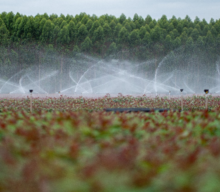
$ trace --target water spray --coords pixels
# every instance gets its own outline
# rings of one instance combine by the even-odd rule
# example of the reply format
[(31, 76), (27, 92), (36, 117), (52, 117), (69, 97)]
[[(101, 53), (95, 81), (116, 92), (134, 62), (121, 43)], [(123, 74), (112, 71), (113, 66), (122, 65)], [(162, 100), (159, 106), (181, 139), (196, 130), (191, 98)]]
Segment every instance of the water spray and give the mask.
[(32, 94), (33, 90), (29, 90), (30, 94), (30, 110), (32, 114)]
[(205, 95), (205, 108), (208, 109), (208, 97), (207, 96), (209, 92), (209, 89), (204, 89)]
[(183, 93), (182, 95), (183, 89), (180, 89), (181, 95), (181, 111), (183, 111)]
[[(69, 69), (62, 68), (62, 78), (60, 77), (61, 69), (58, 71), (45, 70), (41, 69), (41, 76), (37, 77), (37, 71), (34, 67), (29, 69), (18, 72), (7, 80), (0, 79), (0, 94), (10, 93), (17, 94), (29, 94), (28, 92), (30, 87), (35, 90), (35, 93), (44, 94), (52, 94), (56, 93), (57, 96), (65, 95), (86, 94), (94, 95), (100, 93), (104, 94), (108, 93), (113, 94), (120, 92), (123, 94), (130, 94), (132, 95), (150, 93), (154, 96), (159, 96), (165, 93), (169, 98), (173, 97), (173, 94), (179, 93), (180, 88), (183, 88), (186, 93), (195, 94), (197, 98), (199, 96), (197, 90), (199, 90), (202, 85), (203, 81), (209, 83), (207, 87), (209, 87), (211, 92), (215, 92), (220, 93), (220, 86), (218, 86), (219, 78), (215, 78), (214, 73), (211, 77), (207, 76), (200, 82), (200, 78), (203, 74), (204, 69), (200, 75), (198, 76), (199, 84), (197, 83), (197, 77), (194, 73), (194, 67), (188, 69), (187, 67), (180, 70), (176, 70), (180, 68), (169, 67), (173, 62), (182, 61), (182, 57), (185, 57), (185, 53), (178, 49), (164, 57), (154, 69), (156, 60), (151, 60), (141, 63), (134, 63), (129, 61), (113, 60), (102, 60), (84, 55), (76, 60), (78, 63), (82, 64), (82, 68), (78, 69), (76, 65), (71, 63), (62, 66)], [(186, 57), (183, 63), (193, 63), (194, 59)], [(218, 76), (220, 73), (220, 65), (217, 65)], [(59, 87), (61, 81), (63, 87)], [(212, 85), (218, 85), (213, 88)], [(189, 70), (191, 73), (188, 74)]]

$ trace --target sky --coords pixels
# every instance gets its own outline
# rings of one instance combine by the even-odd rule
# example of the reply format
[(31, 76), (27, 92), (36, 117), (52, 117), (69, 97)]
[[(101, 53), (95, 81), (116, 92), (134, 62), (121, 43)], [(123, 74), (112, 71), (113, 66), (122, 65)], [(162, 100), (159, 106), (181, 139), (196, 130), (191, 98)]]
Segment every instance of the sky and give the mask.
[(67, 14), (74, 15), (84, 12), (91, 15), (96, 14), (94, 15), (100, 16), (106, 14), (113, 15), (119, 17), (123, 13), (128, 17), (133, 18), (134, 14), (136, 13), (144, 18), (149, 15), (154, 19), (159, 19), (162, 15), (166, 15), (169, 20), (173, 15), (177, 17), (184, 18), (187, 14), (193, 21), (197, 15), (201, 20), (204, 19), (209, 22), (211, 18), (216, 19), (214, 20), (220, 19), (220, 0), (0, 0), (0, 12), (9, 12), (11, 11), (15, 13), (19, 12), (24, 15), (33, 15), (46, 13), (49, 15), (54, 13), (58, 15), (62, 14), (67, 15)]

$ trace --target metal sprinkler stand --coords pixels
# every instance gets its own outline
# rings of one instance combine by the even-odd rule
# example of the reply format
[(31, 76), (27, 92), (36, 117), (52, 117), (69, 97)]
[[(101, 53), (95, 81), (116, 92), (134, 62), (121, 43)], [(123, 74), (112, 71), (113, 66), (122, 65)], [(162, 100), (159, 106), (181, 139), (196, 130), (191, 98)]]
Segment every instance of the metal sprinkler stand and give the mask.
[(205, 95), (206, 93), (205, 98), (205, 108), (208, 109), (208, 97), (207, 96), (209, 92), (209, 89), (204, 89)]
[(180, 89), (181, 95), (181, 111), (183, 111), (183, 94), (182, 96), (183, 89)]
[(33, 90), (29, 90), (30, 94), (30, 110), (32, 114), (32, 96)]

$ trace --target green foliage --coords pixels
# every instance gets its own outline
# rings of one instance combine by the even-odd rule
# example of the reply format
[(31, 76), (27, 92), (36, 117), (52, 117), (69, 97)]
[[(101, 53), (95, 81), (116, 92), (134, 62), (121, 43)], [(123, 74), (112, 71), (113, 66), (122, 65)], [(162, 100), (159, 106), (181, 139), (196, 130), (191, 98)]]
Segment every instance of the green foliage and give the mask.
[(213, 45), (214, 41), (213, 35), (212, 35), (211, 31), (208, 31), (208, 32), (205, 38), (206, 38), (206, 45)]
[(80, 41), (80, 42), (84, 40), (88, 34), (88, 31), (85, 25), (83, 24), (81, 24), (80, 28), (79, 26), (77, 37), (78, 37), (78, 41)]
[(8, 42), (8, 38), (9, 32), (6, 27), (5, 23), (3, 22), (1, 18), (0, 19), (0, 44), (7, 46)]
[[(42, 30), (42, 34), (40, 38), (43, 43), (46, 42), (51, 42), (53, 35), (53, 30), (54, 26), (50, 20), (47, 20), (44, 25)], [(63, 39), (64, 42), (64, 37), (62, 37)]]
[(131, 46), (135, 46), (139, 44), (140, 40), (139, 31), (140, 30), (136, 29), (132, 31), (129, 36), (129, 42)]
[(146, 32), (144, 36), (144, 37), (143, 41), (144, 45), (148, 45), (148, 47), (151, 43), (152, 42), (150, 33), (148, 32)]
[(87, 23), (89, 19), (88, 15), (85, 14), (82, 19), (81, 22), (81, 23), (86, 24)]
[(122, 25), (126, 19), (126, 16), (122, 13), (119, 18), (119, 21)]
[(57, 41), (62, 44), (68, 44), (70, 40), (68, 26), (67, 25), (63, 27), (60, 31), (58, 35), (58, 40)]
[(102, 42), (104, 39), (104, 31), (102, 27), (100, 26), (94, 31), (93, 38), (93, 42), (98, 41)]
[(100, 23), (97, 19), (92, 25), (92, 26), (89, 32), (90, 32), (90, 33), (92, 36), (94, 32), (97, 28), (98, 30), (99, 25), (100, 27)]
[(109, 25), (111, 29), (111, 35), (114, 36), (114, 32), (116, 25), (115, 21), (113, 20), (112, 20)]
[(157, 26), (152, 30), (151, 35), (151, 39), (155, 42), (159, 42), (162, 38), (162, 31), (160, 27), (158, 26)]
[(75, 23), (72, 21), (70, 21), (68, 26), (70, 41), (71, 41), (75, 40), (76, 34), (76, 30)]
[(145, 34), (147, 30), (146, 31), (146, 27), (142, 26), (139, 31), (139, 35), (140, 39), (143, 39)]
[(117, 50), (117, 46), (115, 42), (112, 42), (109, 47), (107, 53), (109, 54), (107, 55), (116, 54)]
[(109, 37), (111, 34), (111, 29), (108, 23), (105, 23), (103, 27), (104, 35), (105, 37)]
[(35, 29), (34, 22), (34, 21), (33, 17), (29, 17), (31, 18), (28, 18), (28, 20), (24, 28), (24, 34), (26, 35), (24, 35), (27, 39), (31, 39), (33, 37)]
[(86, 38), (82, 44), (81, 45), (81, 50), (85, 52), (87, 52), (91, 51), (92, 46), (92, 42), (89, 37), (86, 37)]
[[(85, 13), (81, 13), (75, 16), (69, 15), (66, 16), (62, 14), (59, 16), (55, 14), (49, 15), (45, 14), (41, 15), (31, 16), (22, 15), (18, 13), (9, 12), (9, 13), (4, 12), (0, 14), (0, 45), (12, 49), (22, 48), (23, 45), (32, 44), (32, 47), (44, 51), (44, 47), (51, 43), (56, 51), (61, 52), (67, 50), (72, 51), (77, 44), (83, 51), (88, 50), (86, 44), (91, 45), (89, 49), (92, 54), (103, 56), (111, 52), (110, 46), (113, 42), (117, 43), (117, 49), (133, 50), (135, 46), (135, 53), (131, 55), (135, 59), (143, 59), (142, 55), (146, 52), (153, 56), (155, 52), (161, 54), (160, 56), (164, 56), (174, 49), (183, 46), (192, 50), (197, 46), (200, 50), (206, 48), (212, 50), (213, 54), (220, 55), (219, 43), (220, 27), (220, 20), (211, 19), (209, 23), (205, 20), (200, 20), (197, 16), (193, 22), (188, 15), (183, 19), (177, 18), (174, 16), (169, 20), (165, 14), (160, 19), (156, 20), (149, 15), (144, 19), (136, 13), (132, 19), (122, 14), (117, 18), (114, 16), (106, 14), (99, 17), (95, 15), (91, 16)], [(143, 51), (143, 54), (135, 54), (139, 51)], [(90, 38), (92, 45), (88, 43)], [(22, 59), (18, 62), (23, 62)]]
[(169, 35), (167, 35), (165, 39), (165, 49), (171, 50), (173, 46), (171, 36)]
[(199, 32), (196, 28), (192, 31), (191, 36), (195, 42), (198, 38), (199, 36)]
[(193, 49), (193, 45), (194, 43), (192, 37), (189, 37), (186, 42), (186, 47), (188, 50), (192, 50)]
[(216, 45), (217, 49), (220, 49), (220, 34), (219, 34), (216, 40)]
[(118, 23), (115, 28), (114, 32), (114, 36), (118, 37), (119, 33), (122, 28), (122, 25), (119, 23)]
[(59, 26), (56, 26), (53, 31), (53, 38), (54, 40), (58, 39), (58, 36), (60, 32), (60, 30)]
[(119, 42), (121, 43), (125, 43), (125, 45), (128, 41), (129, 34), (126, 28), (124, 27), (123, 26), (119, 32), (118, 39), (119, 37)]
[(147, 15), (147, 17), (145, 19), (145, 23), (149, 25), (151, 23), (152, 19), (153, 18), (149, 15)]
[(202, 36), (199, 36), (197, 40), (197, 45), (202, 48), (203, 48), (205, 44)]
[(181, 43), (181, 41), (180, 37), (177, 37), (174, 41), (174, 49), (180, 47)]
[(186, 31), (184, 31), (181, 35), (180, 37), (181, 39), (182, 44), (185, 44), (188, 38)]
[(93, 23), (91, 19), (89, 19), (86, 24), (86, 27), (89, 32), (92, 27)]
[(13, 25), (13, 21), (15, 16), (13, 12), (11, 12), (7, 14), (6, 19), (6, 23), (5, 23), (7, 28), (12, 35)]
[[(190, 112), (186, 111), (182, 113), (177, 112), (153, 113), (146, 114), (140, 113), (105, 113), (102, 108), (113, 106), (129, 106), (146, 105), (164, 106), (172, 104), (172, 100), (162, 98), (132, 97), (106, 97), (95, 99), (81, 98), (61, 98), (33, 99), (35, 109), (31, 115), (29, 111), (29, 99), (1, 100), (0, 105), (1, 109), (0, 120), (0, 158), (1, 177), (0, 181), (1, 191), (46, 191), (61, 192), (78, 191), (82, 192), (93, 191), (135, 192), (190, 191), (200, 192), (207, 191), (219, 191), (220, 186), (219, 182), (220, 134), (220, 123), (219, 109), (211, 112), (205, 111)], [(205, 101), (201, 98), (197, 99), (190, 98), (189, 103), (197, 101), (198, 103)]]
[(74, 55), (80, 52), (80, 50), (78, 46), (76, 44), (73, 49), (73, 53)]

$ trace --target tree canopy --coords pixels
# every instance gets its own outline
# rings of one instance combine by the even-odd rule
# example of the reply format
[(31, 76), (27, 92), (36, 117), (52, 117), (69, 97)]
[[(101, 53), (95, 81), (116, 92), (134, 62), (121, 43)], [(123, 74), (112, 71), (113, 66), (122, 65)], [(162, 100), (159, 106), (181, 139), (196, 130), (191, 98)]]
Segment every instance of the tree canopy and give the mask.
[(211, 19), (209, 23), (208, 21), (199, 19), (197, 16), (194, 21), (188, 16), (183, 19), (174, 16), (169, 20), (164, 14), (160, 19), (156, 20), (149, 15), (144, 18), (136, 14), (131, 18), (122, 13), (118, 19), (114, 16), (106, 14), (99, 17), (95, 15), (90, 15), (83, 13), (74, 16), (70, 14), (66, 16), (62, 14), (59, 16), (55, 14), (50, 15), (46, 14), (32, 16), (28, 16), (17, 13), (10, 12), (8, 13), (4, 12), (0, 14), (0, 45), (10, 50), (13, 49), (18, 55), (18, 46), (31, 46), (43, 50), (50, 45), (58, 52), (73, 52), (76, 47), (82, 52), (103, 57), (120, 51), (133, 49), (143, 51), (146, 53), (146, 57), (136, 55), (132, 55), (138, 59), (145, 59), (149, 57), (147, 55), (165, 55), (171, 51), (181, 46), (193, 48), (194, 44), (202, 49), (212, 49), (216, 55), (220, 53), (219, 47), (220, 43), (220, 20)]

